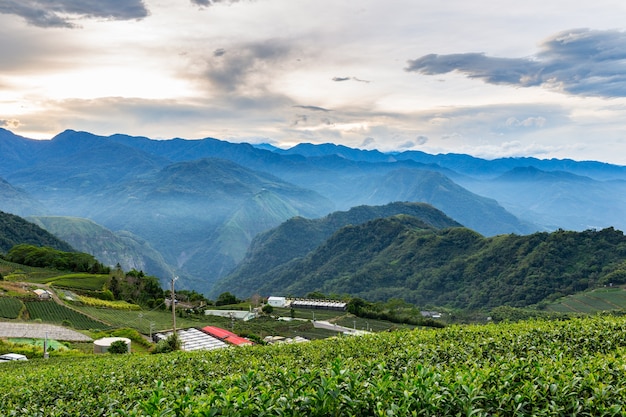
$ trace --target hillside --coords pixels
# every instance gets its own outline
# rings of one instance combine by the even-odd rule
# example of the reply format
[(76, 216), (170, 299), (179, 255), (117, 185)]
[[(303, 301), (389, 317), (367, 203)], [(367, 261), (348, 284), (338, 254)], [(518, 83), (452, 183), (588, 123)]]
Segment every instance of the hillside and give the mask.
[(419, 169), (408, 169), (404, 168), (392, 171), (380, 177), (357, 183), (354, 189), (368, 195), (372, 204), (383, 204), (388, 201), (417, 201), (427, 203), (441, 210), (449, 216), (466, 226), (484, 235), (489, 236), (505, 233), (527, 234), (537, 230), (537, 226), (521, 221), (501, 206), (496, 200), (482, 197), (465, 189), (441, 173)]
[(5, 253), (15, 245), (24, 243), (39, 246), (47, 246), (59, 250), (72, 252), (76, 250), (69, 244), (61, 240), (42, 228), (18, 216), (0, 211), (0, 253)]
[(91, 254), (97, 257), (99, 261), (106, 265), (113, 267), (119, 264), (123, 270), (152, 271), (152, 274), (164, 278), (164, 283), (173, 276), (172, 269), (164, 260), (160, 253), (155, 250), (144, 240), (128, 232), (113, 232), (87, 219), (56, 216), (27, 217), (27, 219), (67, 242), (79, 251)]
[(422, 221), (424, 228), (438, 228), (457, 227), (462, 226), (431, 205), (420, 203), (407, 203), (397, 202), (381, 206), (359, 206), (346, 211), (334, 212), (322, 218), (314, 219), (307, 219), (300, 217), (294, 217), (274, 228), (258, 235), (252, 242), (244, 259), (233, 272), (216, 284), (211, 294), (215, 296), (225, 291), (233, 291), (243, 296), (251, 296), (257, 289), (258, 283), (268, 281), (276, 274), (275, 269), (295, 259), (303, 257), (322, 243), (340, 228), (349, 225), (358, 225), (377, 218), (382, 218), (402, 214), (413, 216)]
[(270, 274), (241, 276), (243, 293), (253, 291), (263, 294), (279, 294), (302, 296), (314, 290), (327, 294), (349, 294), (371, 300), (402, 299), (421, 306), (433, 305), (465, 309), (489, 309), (500, 305), (529, 306), (605, 284), (626, 282), (626, 239), (622, 232), (610, 228), (599, 231), (538, 233), (526, 236), (508, 235), (487, 238), (465, 228), (435, 229), (426, 227), (415, 218), (407, 216), (394, 216), (340, 229), (320, 246), (303, 257), (274, 268)]

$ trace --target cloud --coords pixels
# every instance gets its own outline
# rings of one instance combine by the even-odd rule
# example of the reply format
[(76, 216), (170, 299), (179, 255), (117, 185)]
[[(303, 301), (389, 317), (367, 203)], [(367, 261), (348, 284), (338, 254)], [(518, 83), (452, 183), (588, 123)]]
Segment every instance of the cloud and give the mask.
[(441, 55), (431, 54), (409, 61), (405, 71), (429, 75), (443, 74), (455, 71), (491, 84), (503, 84), (524, 87), (540, 86), (573, 95), (603, 97), (626, 97), (626, 32), (611, 30), (604, 31), (584, 29), (575, 29), (558, 33), (542, 43), (540, 52), (535, 57), (515, 58), (490, 57), (480, 53), (465, 53)]
[(370, 137), (366, 137), (362, 142), (360, 146), (362, 148), (368, 147), (368, 146), (376, 144), (376, 142), (374, 138)]
[(324, 112), (328, 112), (331, 111), (331, 110), (316, 106), (306, 105), (294, 105), (293, 107), (297, 108), (301, 108), (307, 110)]
[[(489, 159), (511, 157), (524, 157), (530, 155), (535, 155), (536, 157), (540, 157), (553, 154), (554, 152), (568, 147), (569, 146), (558, 145), (560, 146), (540, 143), (533, 141), (526, 142), (518, 141), (509, 141), (498, 144), (480, 145), (474, 148), (472, 152), (475, 156)], [(463, 148), (464, 153), (468, 151)]]
[(19, 128), (21, 124), (19, 120), (15, 119), (0, 119), (0, 127), (11, 129), (15, 129)]
[(423, 145), (427, 143), (428, 141), (428, 137), (423, 135), (419, 135), (418, 137), (417, 135), (416, 141), (415, 141), (417, 145)]
[(25, 19), (29, 24), (40, 27), (60, 27), (73, 28), (77, 26), (70, 20), (77, 18), (101, 18), (117, 20), (142, 19), (149, 15), (143, 0), (101, 0), (95, 1), (73, 0), (3, 0), (0, 4), (0, 13), (17, 15)]
[(230, 4), (237, 3), (241, 0), (191, 0), (192, 3), (198, 5), (198, 6), (207, 7), (217, 4)]
[(400, 150), (404, 150), (413, 148), (415, 145), (415, 143), (414, 142), (409, 140), (409, 141), (404, 142), (397, 145), (398, 149)]
[(292, 123), (292, 126), (296, 126), (299, 124), (306, 124), (307, 120), (308, 122), (308, 117), (305, 115), (297, 115), (296, 114), (295, 119)]
[(369, 83), (370, 81), (357, 78), (358, 77), (333, 77), (331, 81), (340, 82), (346, 81), (353, 80), (358, 82)]
[(546, 123), (546, 118), (540, 116), (538, 117), (530, 117), (520, 120), (515, 117), (509, 117), (504, 124), (508, 127), (543, 127)]
[(213, 52), (213, 59), (208, 60), (204, 76), (211, 84), (213, 90), (231, 93), (236, 91), (240, 93), (245, 93), (251, 90), (266, 91), (266, 87), (276, 74), (275, 70), (283, 60), (290, 55), (290, 46), (286, 43), (279, 40), (267, 40), (267, 41), (244, 44), (228, 49), (228, 54), (224, 48)]

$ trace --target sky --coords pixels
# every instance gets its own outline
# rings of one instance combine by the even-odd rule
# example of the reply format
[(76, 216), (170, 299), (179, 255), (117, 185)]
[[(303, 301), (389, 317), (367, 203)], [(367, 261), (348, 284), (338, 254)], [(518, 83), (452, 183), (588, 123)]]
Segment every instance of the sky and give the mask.
[(0, 0), (0, 126), (27, 138), (48, 139), (68, 128), (106, 136), (117, 133), (161, 139), (211, 137), (234, 142), (267, 143), (286, 148), (301, 143), (335, 143), (357, 148), (387, 151), (419, 150), (430, 153), (464, 153), (488, 159), (513, 156), (593, 160), (626, 166), (626, 2), (603, 0), (588, 1), (426, 0)]

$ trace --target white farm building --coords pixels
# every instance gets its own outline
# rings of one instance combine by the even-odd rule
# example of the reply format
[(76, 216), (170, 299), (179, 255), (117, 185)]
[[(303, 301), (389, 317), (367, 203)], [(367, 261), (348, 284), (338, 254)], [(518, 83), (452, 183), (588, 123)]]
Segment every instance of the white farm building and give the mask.
[(268, 304), (273, 307), (283, 308), (287, 306), (287, 301), (286, 297), (272, 296), (271, 295), (268, 299)]

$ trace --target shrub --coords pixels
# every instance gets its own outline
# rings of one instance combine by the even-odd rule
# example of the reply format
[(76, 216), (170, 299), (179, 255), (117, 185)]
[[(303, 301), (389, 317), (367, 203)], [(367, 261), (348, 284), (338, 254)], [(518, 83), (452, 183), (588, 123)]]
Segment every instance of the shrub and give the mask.
[(152, 352), (152, 353), (156, 354), (165, 353), (169, 353), (175, 351), (180, 350), (181, 346), (181, 342), (177, 335), (178, 334), (173, 334), (165, 339), (159, 341), (156, 345)]
[(114, 354), (124, 354), (128, 353), (128, 346), (125, 341), (121, 340), (117, 340), (117, 341), (112, 342), (108, 350), (109, 353)]

